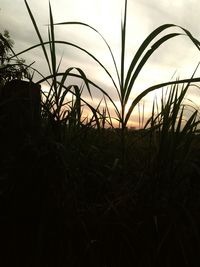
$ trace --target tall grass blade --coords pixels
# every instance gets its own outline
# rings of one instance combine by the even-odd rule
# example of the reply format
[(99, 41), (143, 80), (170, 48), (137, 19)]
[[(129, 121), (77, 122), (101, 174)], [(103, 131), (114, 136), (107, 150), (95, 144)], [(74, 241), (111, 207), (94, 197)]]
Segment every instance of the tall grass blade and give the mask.
[(120, 83), (121, 96), (123, 100), (124, 90), (124, 72), (125, 56), (126, 39), (126, 28), (127, 12), (127, 0), (125, 0), (125, 5), (124, 16), (121, 27), (122, 27), (121, 32), (121, 80), (120, 78), (121, 84)]
[(126, 104), (128, 100), (133, 86), (137, 77), (143, 68), (145, 64), (149, 58), (158, 48), (161, 45), (165, 42), (172, 38), (181, 35), (178, 33), (171, 33), (173, 34), (169, 34), (161, 38), (152, 45), (151, 49), (149, 49), (143, 57), (138, 65), (138, 66), (132, 76), (130, 80), (130, 82), (127, 88), (126, 87), (125, 102)]
[[(50, 73), (51, 73), (51, 69), (49, 60), (48, 55), (46, 50), (45, 45), (42, 38), (39, 30), (33, 15), (29, 6), (26, 0), (24, 0), (26, 6), (30, 17), (33, 24), (35, 30), (40, 41), (40, 44), (42, 48), (45, 58), (47, 62)], [(29, 49), (25, 51), (31, 50)], [(26, 51), (22, 52), (23, 53)]]
[[(106, 96), (112, 104), (115, 109), (115, 111), (117, 115), (117, 117), (120, 117), (120, 114), (118, 109), (115, 103), (111, 97), (110, 97), (108, 93), (96, 84), (87, 78), (87, 80), (88, 84), (93, 86), (99, 90), (99, 91), (103, 93), (102, 94)], [(53, 78), (53, 75), (50, 75), (36, 82), (38, 83), (42, 83), (46, 81), (48, 81), (48, 80)], [(70, 73), (69, 71), (68, 76), (79, 78), (82, 78), (81, 75), (79, 75), (74, 73)], [(62, 72), (59, 73), (56, 73), (57, 77), (62, 76), (65, 74)]]
[(200, 78), (193, 78), (189, 79), (184, 79), (176, 81), (172, 81), (159, 84), (152, 86), (145, 90), (134, 99), (126, 115), (125, 122), (126, 125), (128, 121), (133, 110), (140, 100), (144, 97), (149, 93), (157, 89), (159, 89), (169, 85), (178, 84), (189, 83), (194, 82), (200, 82)]
[[(98, 34), (106, 45), (109, 50), (110, 53), (114, 64), (115, 70), (118, 78), (119, 86), (120, 84), (120, 77), (116, 62), (114, 55), (110, 46), (106, 40), (98, 30), (97, 30), (93, 27), (87, 24), (82, 22), (72, 21), (70, 22), (66, 22), (56, 23), (53, 25), (78, 25), (87, 27), (91, 29)], [(120, 93), (118, 89), (118, 87), (116, 87), (118, 94), (119, 98), (120, 97)]]
[(163, 31), (171, 27), (173, 27), (176, 25), (172, 24), (166, 24), (162, 25), (157, 28), (152, 32), (150, 34), (143, 42), (137, 51), (134, 57), (133, 58), (129, 68), (127, 74), (125, 82), (125, 88), (127, 88), (130, 80), (131, 75), (138, 61), (146, 49), (153, 40)]
[[(105, 67), (98, 59), (85, 49), (79, 46), (69, 42), (61, 41), (54, 41), (56, 45), (57, 44), (63, 44), (71, 46), (78, 49), (82, 51), (92, 58), (97, 64), (101, 66), (110, 78), (111, 79), (113, 84), (116, 89), (117, 89), (117, 86), (111, 74), (110, 73)], [(41, 43), (36, 45), (35, 45), (16, 54), (18, 56), (22, 54), (38, 47), (42, 45)], [(51, 42), (48, 41), (47, 42), (43, 42), (43, 45), (47, 45)]]
[(57, 71), (56, 62), (56, 53), (55, 42), (54, 25), (52, 12), (50, 2), (49, 3), (49, 9), (50, 25), (49, 43), (50, 47), (51, 60), (52, 68), (52, 74), (54, 75), (53, 84), (54, 89), (56, 97), (56, 102), (58, 103), (57, 87), (56, 76)]

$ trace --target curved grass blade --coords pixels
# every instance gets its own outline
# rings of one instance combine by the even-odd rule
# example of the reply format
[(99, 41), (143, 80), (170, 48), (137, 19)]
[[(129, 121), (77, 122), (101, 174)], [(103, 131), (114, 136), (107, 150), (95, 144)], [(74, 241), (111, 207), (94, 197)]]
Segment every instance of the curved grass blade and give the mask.
[[(54, 41), (55, 43), (68, 45), (76, 48), (82, 51), (92, 58), (95, 61), (101, 66), (110, 78), (113, 84), (117, 91), (117, 86), (111, 74), (110, 73), (102, 63), (93, 55), (85, 49), (84, 49), (81, 47), (72, 43), (64, 41)], [(21, 55), (22, 54), (38, 47), (42, 45), (40, 44), (36, 44), (38, 45), (35, 45), (31, 47), (29, 47), (29, 48), (18, 53), (17, 56)], [(52, 41), (46, 41), (48, 42), (43, 42), (43, 45), (46, 45), (50, 43)]]
[(42, 38), (39, 30), (33, 15), (29, 6), (26, 0), (24, 0), (26, 6), (30, 17), (33, 24), (35, 30), (39, 39), (40, 43), (40, 44), (42, 47), (43, 52), (48, 65), (48, 67), (51, 74), (51, 69), (49, 60), (48, 55), (46, 50), (45, 45)]
[[(100, 124), (97, 114), (100, 114), (98, 110), (98, 106), (96, 109), (86, 101), (80, 96), (80, 100), (88, 106), (92, 112), (95, 119), (96, 125), (97, 125), (97, 129), (100, 129)], [(72, 91), (74, 90), (69, 90), (69, 92), (76, 96), (76, 93), (74, 92)], [(65, 85), (62, 86), (68, 90)]]
[(186, 134), (185, 135), (189, 132), (193, 130), (194, 126), (198, 126), (196, 125), (199, 124), (199, 120), (197, 123), (196, 119), (198, 114), (198, 111), (196, 110), (187, 121), (185, 125), (182, 130), (182, 134)]
[(125, 98), (124, 100), (124, 104), (126, 104), (129, 98), (132, 88), (137, 77), (141, 71), (145, 64), (149, 58), (158, 48), (162, 44), (170, 39), (175, 37), (181, 35), (180, 33), (171, 33), (173, 34), (168, 34), (161, 38), (152, 45), (151, 49), (148, 50), (141, 60), (132, 77), (131, 78), (130, 82), (126, 90)]
[[(114, 64), (115, 70), (118, 78), (119, 86), (120, 84), (120, 77), (116, 62), (114, 55), (110, 46), (106, 40), (100, 32), (93, 27), (88, 24), (82, 22), (72, 21), (70, 22), (66, 22), (56, 23), (53, 25), (78, 25), (87, 27), (91, 29), (97, 33), (101, 38), (106, 45), (109, 50), (110, 53)], [(119, 89), (117, 88), (116, 87), (118, 94), (119, 98), (120, 96)]]
[(140, 100), (144, 97), (149, 93), (157, 89), (159, 89), (166, 86), (170, 85), (179, 84), (195, 82), (200, 82), (200, 76), (199, 78), (185, 79), (180, 80), (176, 81), (172, 81), (159, 84), (152, 86), (145, 90), (134, 99), (126, 115), (125, 122), (126, 125), (128, 121), (133, 110)]
[(125, 82), (125, 87), (127, 88), (131, 75), (138, 61), (146, 49), (153, 40), (163, 31), (171, 27), (177, 26), (173, 24), (165, 24), (163, 25), (162, 25), (157, 28), (152, 32), (148, 35), (148, 36), (143, 42), (137, 51), (132, 61), (128, 70)]
[(124, 17), (122, 22), (121, 37), (121, 69), (120, 90), (122, 99), (123, 99), (124, 93), (124, 72), (125, 56), (126, 39), (126, 28), (127, 12), (127, 0), (125, 2), (125, 4)]
[[(57, 86), (56, 77), (57, 79), (56, 74), (57, 70), (56, 63), (56, 53), (55, 42), (54, 25), (52, 12), (50, 2), (49, 3), (49, 9), (50, 25), (48, 28), (49, 34), (49, 42), (51, 58), (52, 74), (54, 75), (53, 84), (54, 89), (56, 97), (56, 101), (58, 102), (58, 95), (56, 84)], [(49, 28), (50, 27), (50, 30)]]
[[(87, 78), (88, 85), (89, 84), (90, 84), (99, 90), (102, 94), (106, 96), (112, 104), (114, 106), (116, 114), (117, 114), (117, 117), (120, 117), (120, 113), (115, 103), (105, 90), (104, 90), (96, 84)], [(53, 78), (53, 75), (50, 75), (38, 81), (37, 82), (37, 83), (41, 83), (45, 81), (49, 81), (48, 80)], [(82, 77), (80, 75), (72, 73), (68, 73), (68, 75), (74, 77), (79, 78), (81, 79)], [(62, 76), (65, 74), (62, 72), (60, 73), (55, 74), (58, 76)]]

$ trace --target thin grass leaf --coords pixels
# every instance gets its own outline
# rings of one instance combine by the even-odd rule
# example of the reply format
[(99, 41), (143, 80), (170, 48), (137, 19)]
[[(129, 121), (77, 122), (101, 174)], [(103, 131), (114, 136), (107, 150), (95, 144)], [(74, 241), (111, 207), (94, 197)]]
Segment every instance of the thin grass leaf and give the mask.
[(130, 80), (130, 82), (127, 88), (126, 89), (124, 101), (124, 104), (126, 104), (128, 100), (132, 89), (136, 79), (139, 74), (143, 68), (145, 64), (149, 58), (158, 48), (162, 44), (170, 39), (180, 35), (182, 34), (177, 33), (173, 33), (171, 34), (165, 35), (164, 37), (160, 38), (157, 42), (152, 45), (151, 49), (148, 50), (141, 60), (132, 76)]
[(187, 121), (184, 127), (183, 126), (182, 134), (185, 135), (193, 129), (194, 125), (196, 126), (196, 120), (198, 112), (197, 110), (196, 110)]
[[(55, 42), (54, 25), (52, 11), (51, 6), (49, 1), (49, 9), (50, 25), (50, 37), (49, 41), (51, 41), (50, 43), (51, 57), (52, 67), (52, 71), (55, 76), (56, 72), (56, 53)], [(56, 85), (56, 80), (55, 83)], [(56, 76), (55, 77), (56, 79)]]
[[(69, 75), (69, 73), (75, 68), (71, 67), (69, 68), (63, 73), (61, 81), (59, 82), (58, 95), (60, 97), (63, 87), (64, 83), (65, 85), (66, 80)], [(58, 77), (58, 73), (57, 71), (55, 75)]]
[(58, 110), (58, 115), (60, 113), (61, 107), (62, 107), (66, 97), (67, 93), (70, 92), (70, 91), (73, 86), (71, 85), (67, 87), (66, 88), (63, 92), (59, 99)]
[(42, 38), (39, 30), (33, 15), (26, 0), (24, 0), (25, 4), (27, 9), (32, 22), (35, 30), (39, 39), (40, 43), (41, 46), (46, 60), (47, 62), (50, 73), (51, 73), (51, 69), (49, 60), (48, 55), (46, 50), (45, 45)]
[[(95, 121), (97, 124), (97, 128), (100, 129), (100, 124), (98, 120), (98, 116), (97, 114), (101, 115), (98, 111), (98, 106), (96, 109), (90, 105), (87, 101), (80, 97), (80, 100), (87, 105), (92, 112), (95, 119)], [(69, 92), (75, 96), (75, 92), (74, 94), (73, 90), (69, 90)], [(66, 86), (64, 84), (63, 87), (64, 88), (68, 90)]]
[(121, 81), (120, 86), (120, 90), (122, 99), (123, 99), (124, 91), (124, 72), (125, 56), (126, 39), (126, 28), (127, 12), (127, 0), (125, 0), (125, 4), (124, 17), (122, 22), (121, 37), (121, 72), (120, 83)]
[(114, 128), (112, 121), (113, 117), (112, 119), (109, 108), (107, 104), (107, 102), (105, 96), (103, 95), (104, 102), (106, 107), (106, 112), (108, 115), (109, 122), (108, 120), (108, 122), (112, 129), (113, 128)]
[[(176, 134), (178, 135), (181, 131), (182, 122), (183, 120), (184, 106), (183, 106), (181, 110), (181, 111), (178, 121), (176, 129)], [(175, 122), (174, 123), (175, 125)]]
[(197, 48), (199, 51), (200, 49), (200, 42), (195, 38), (193, 36), (188, 30), (182, 27), (178, 26), (181, 30), (182, 29), (191, 40)]
[[(53, 41), (58, 44), (63, 44), (71, 46), (80, 50), (87, 54), (89, 56), (101, 66), (110, 78), (115, 88), (117, 89), (117, 86), (111, 74), (110, 73), (105, 67), (98, 59), (85, 49), (81, 48), (81, 47), (72, 43), (63, 41)], [(36, 44), (38, 45), (35, 45), (18, 53), (17, 56), (21, 55), (22, 54), (38, 47), (42, 45), (40, 44)], [(44, 42), (43, 45), (49, 45), (50, 41), (46, 41), (48, 42)], [(51, 71), (50, 73), (52, 74)]]
[(75, 102), (76, 112), (77, 117), (76, 120), (76, 124), (78, 121), (78, 126), (80, 126), (81, 122), (81, 96), (83, 87), (82, 89), (77, 86), (74, 86), (76, 97), (76, 104)]
[[(106, 45), (109, 50), (110, 53), (114, 64), (115, 70), (118, 78), (119, 86), (120, 84), (120, 77), (116, 62), (114, 55), (110, 46), (106, 40), (101, 34), (100, 32), (93, 27), (87, 24), (82, 22), (72, 21), (70, 22), (66, 22), (56, 23), (53, 25), (79, 25), (88, 27), (94, 31), (99, 35)], [(118, 89), (118, 87), (116, 88), (117, 90), (119, 98), (120, 97), (120, 93)]]
[(163, 31), (171, 27), (177, 26), (173, 24), (165, 24), (163, 25), (162, 25), (157, 28), (152, 32), (150, 34), (143, 42), (137, 51), (134, 57), (133, 58), (127, 73), (125, 84), (125, 88), (127, 88), (130, 80), (131, 75), (138, 61), (146, 49), (153, 40)]
[(200, 82), (200, 78), (193, 78), (189, 79), (184, 79), (176, 81), (172, 81), (159, 84), (152, 86), (145, 90), (134, 99), (126, 115), (125, 122), (126, 125), (128, 121), (133, 110), (139, 101), (149, 93), (157, 89), (159, 89), (169, 85), (178, 84), (188, 83), (195, 82)]
[[(91, 85), (98, 89), (101, 93), (107, 97), (112, 104), (115, 109), (115, 111), (117, 115), (117, 117), (120, 117), (120, 114), (118, 109), (115, 103), (112, 98), (108, 95), (108, 93), (96, 84), (87, 78), (87, 82)], [(53, 75), (50, 75), (36, 82), (38, 83), (42, 83), (46, 81), (48, 81), (48, 80), (53, 78)], [(80, 75), (72, 73), (71, 74), (69, 71), (68, 76), (79, 78), (83, 78)], [(62, 76), (65, 74), (62, 72), (61, 73), (57, 73), (57, 78), (58, 76)]]
[(92, 99), (93, 99), (90, 88), (88, 79), (87, 78), (84, 72), (85, 71), (83, 71), (79, 68), (75, 68), (80, 74), (80, 76), (83, 80), (84, 81), (87, 88), (89, 94), (91, 98)]

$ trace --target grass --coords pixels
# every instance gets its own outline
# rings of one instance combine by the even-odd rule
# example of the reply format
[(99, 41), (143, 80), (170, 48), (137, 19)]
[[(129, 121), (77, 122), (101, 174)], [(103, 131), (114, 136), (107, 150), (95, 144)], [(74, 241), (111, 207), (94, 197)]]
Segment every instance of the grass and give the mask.
[[(18, 56), (40, 46), (49, 70), (49, 75), (45, 78), (41, 73), (41, 79), (37, 83), (47, 82), (49, 89), (47, 93), (42, 92), (41, 105), (41, 124), (39, 137), (29, 136), (25, 138), (16, 153), (1, 157), (0, 168), (1, 202), (2, 212), (0, 217), (2, 241), (4, 247), (3, 260), (7, 258), (7, 265), (34, 266), (110, 266), (199, 266), (200, 260), (199, 255), (200, 243), (199, 228), (200, 218), (199, 209), (200, 205), (199, 132), (199, 109), (192, 104), (192, 111), (188, 113), (191, 108), (185, 101), (187, 92), (193, 84), (199, 82), (200, 78), (194, 78), (195, 73), (188, 79), (171, 81), (152, 86), (139, 94), (132, 102), (128, 111), (126, 108), (137, 77), (152, 54), (165, 42), (182, 34), (175, 32), (160, 36), (165, 30), (178, 26), (171, 24), (162, 25), (153, 31), (144, 41), (136, 52), (126, 74), (124, 69), (125, 61), (127, 4), (126, 0), (121, 33), (121, 63), (118, 69), (110, 46), (100, 33), (91, 26), (81, 22), (64, 22), (55, 24), (50, 4), (49, 9), (48, 41), (44, 41), (27, 1), (25, 1), (28, 12), (38, 37), (40, 43), (14, 56)], [(68, 68), (63, 73), (59, 71), (62, 61), (56, 58), (56, 48), (58, 44), (70, 45), (85, 53), (103, 68), (112, 81), (119, 98), (121, 107), (117, 108), (113, 100), (105, 90), (87, 78), (86, 74), (79, 68)], [(113, 64), (118, 78), (117, 83), (103, 64), (93, 55), (83, 48), (72, 43), (55, 40), (55, 27), (76, 24), (96, 31), (105, 42), (113, 60)], [(161, 99), (156, 99), (152, 105), (152, 113), (143, 128), (139, 130), (132, 130), (127, 127), (133, 111), (147, 94), (159, 88), (163, 91)], [(92, 86), (102, 93), (102, 98), (97, 106), (93, 106), (84, 99), (83, 91), (86, 90), (92, 99)], [(108, 102), (113, 104), (120, 128), (114, 128)], [(200, 44), (186, 29), (179, 27), (198, 49)], [(68, 77), (75, 77), (82, 80), (82, 85), (68, 83)], [(84, 118), (83, 113), (86, 106), (91, 112), (91, 117)], [(140, 111), (139, 105), (139, 114), (141, 125), (144, 125), (144, 110)], [(34, 70), (32, 66), (28, 70)]]
[[(171, 39), (185, 34), (199, 50), (200, 43), (189, 31), (176, 25), (170, 24), (161, 25), (151, 33), (146, 38), (136, 52), (132, 59), (129, 67), (127, 73), (125, 73), (125, 68), (126, 34), (127, 0), (125, 2), (124, 16), (122, 20), (121, 39), (121, 47), (120, 56), (121, 60), (120, 67), (117, 66), (116, 61), (111, 48), (103, 36), (95, 29), (90, 25), (80, 22), (68, 22), (54, 23), (51, 7), (49, 3), (49, 13), (50, 21), (48, 29), (49, 42), (44, 42), (39, 30), (36, 22), (27, 1), (25, 1), (26, 6), (36, 32), (40, 43), (18, 54), (19, 55), (39, 46), (42, 48), (49, 69), (50, 75), (37, 82), (39, 83), (51, 80), (49, 94), (45, 103), (51, 102), (50, 106), (54, 106), (53, 116), (54, 116), (58, 122), (60, 119), (60, 112), (66, 98), (69, 93), (75, 94), (73, 90), (70, 89), (75, 86), (64, 86), (68, 76), (75, 76), (83, 79), (90, 96), (92, 97), (90, 87), (92, 85), (103, 94), (103, 98), (111, 102), (115, 111), (117, 117), (113, 119), (118, 120), (121, 131), (121, 157), (122, 161), (125, 161), (126, 146), (125, 141), (125, 131), (132, 113), (134, 109), (143, 98), (149, 93), (157, 89), (170, 85), (177, 84), (181, 84), (189, 82), (199, 82), (199, 78), (193, 78), (184, 80), (165, 82), (167, 83), (158, 84), (146, 89), (133, 100), (129, 99), (134, 88), (135, 81), (146, 63), (153, 53), (164, 43)], [(69, 68), (63, 73), (59, 73), (59, 67), (61, 62), (57, 63), (56, 54), (56, 44), (63, 44), (74, 47), (91, 57), (97, 64), (101, 66), (111, 80), (119, 98), (120, 108), (117, 108), (114, 102), (105, 90), (89, 80), (81, 69), (77, 68), (79, 75), (72, 73), (73, 68)], [(73, 43), (62, 41), (57, 41), (54, 36), (55, 26), (73, 25), (74, 24), (84, 27), (88, 27), (96, 33), (98, 33), (100, 37), (105, 43), (112, 58), (117, 77), (117, 82), (112, 76), (105, 66), (99, 61), (97, 57), (81, 47)], [(99, 108), (94, 108), (82, 98), (79, 99), (91, 110), (93, 115), (92, 120), (94, 119), (96, 127), (100, 128), (99, 119), (99, 115), (101, 118), (103, 114), (99, 114)], [(180, 28), (184, 33), (174, 32), (163, 35), (166, 30), (176, 27)], [(50, 58), (48, 54), (46, 47), (48, 44), (50, 52)], [(131, 100), (131, 104), (128, 109), (126, 108), (129, 100)], [(61, 82), (57, 78), (61, 76)], [(108, 113), (109, 119), (111, 119)]]

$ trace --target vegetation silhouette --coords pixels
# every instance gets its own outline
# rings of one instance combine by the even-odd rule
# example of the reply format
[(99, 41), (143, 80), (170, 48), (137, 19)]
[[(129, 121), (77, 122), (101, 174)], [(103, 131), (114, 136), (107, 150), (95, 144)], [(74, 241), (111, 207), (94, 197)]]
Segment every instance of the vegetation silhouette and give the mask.
[[(199, 82), (200, 78), (194, 78), (195, 71), (190, 79), (171, 81), (149, 88), (136, 97), (127, 113), (125, 109), (134, 81), (150, 55), (165, 41), (179, 35), (175, 32), (160, 38), (144, 55), (137, 67), (136, 64), (149, 44), (162, 31), (175, 25), (164, 25), (159, 27), (149, 35), (137, 52), (125, 79), (124, 64), (127, 1), (125, 1), (124, 19), (122, 29), (121, 72), (117, 70), (120, 88), (116, 87), (121, 101), (121, 110), (116, 109), (117, 118), (120, 123), (120, 129), (114, 128), (107, 101), (112, 101), (111, 97), (101, 88), (88, 79), (85, 73), (80, 68), (69, 68), (64, 72), (59, 72), (60, 63), (56, 60), (56, 44), (52, 11), (49, 4), (50, 21), (48, 42), (43, 41), (36, 22), (26, 0), (26, 6), (40, 42), (39, 44), (15, 55), (8, 34), (0, 35), (0, 82), (0, 144), (1, 148), (0, 165), (0, 231), (2, 250), (1, 262), (5, 266), (56, 267), (72, 266), (76, 267), (89, 266), (105, 267), (138, 266), (199, 266), (200, 262), (199, 252), (200, 248), (200, 213), (200, 164), (199, 109), (194, 105), (189, 105), (185, 102), (187, 94), (194, 82)], [(152, 105), (152, 113), (143, 128), (139, 130), (128, 129), (127, 124), (133, 109), (148, 92), (163, 87), (161, 100), (156, 99)], [(50, 74), (35, 82), (32, 73), (37, 71), (32, 66), (26, 66), (25, 62), (20, 62), (20, 70), (16, 61), (19, 55), (39, 46), (43, 50)], [(96, 87), (104, 96), (97, 107), (92, 106), (83, 97), (84, 88), (92, 98), (91, 86)], [(68, 77), (81, 78), (86, 87), (68, 83)], [(181, 28), (185, 33), (199, 49), (199, 42), (185, 29)], [(84, 118), (83, 113), (84, 106), (90, 109), (92, 116)], [(41, 90), (42, 82), (49, 84), (49, 91), (45, 93)], [(96, 57), (90, 54), (92, 58), (106, 70)], [(82, 26), (92, 27), (83, 23), (74, 22)], [(86, 50), (76, 46), (80, 50), (88, 54)]]

